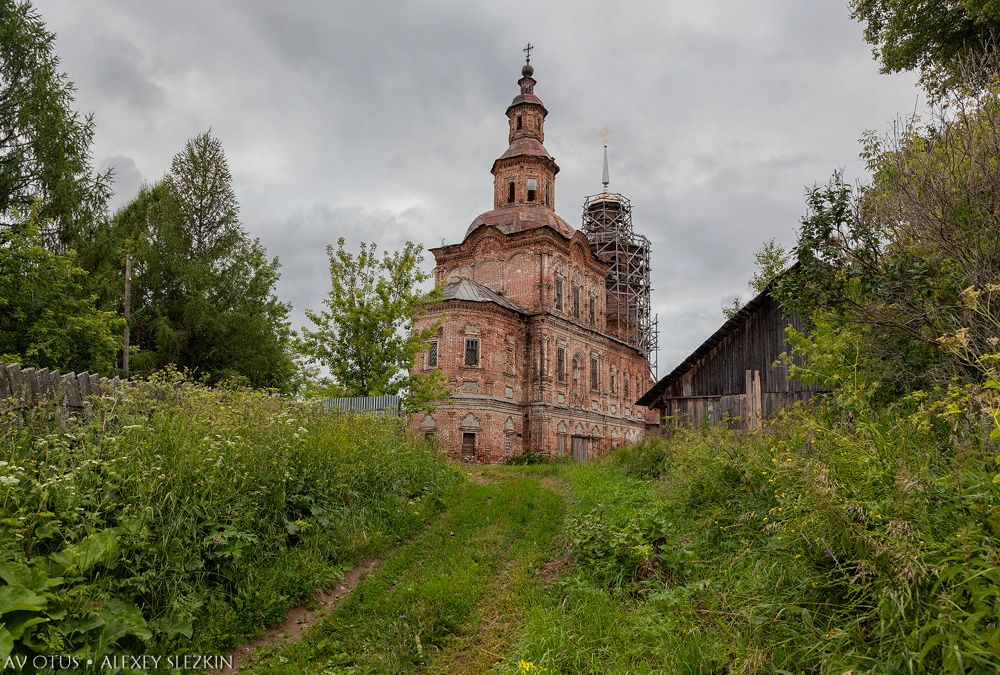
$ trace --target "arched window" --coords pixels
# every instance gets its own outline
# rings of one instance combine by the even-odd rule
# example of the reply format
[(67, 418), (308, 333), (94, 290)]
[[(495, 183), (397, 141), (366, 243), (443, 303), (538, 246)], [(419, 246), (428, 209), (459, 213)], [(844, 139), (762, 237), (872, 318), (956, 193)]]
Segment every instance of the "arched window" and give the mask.
[(535, 202), (536, 198), (537, 186), (537, 178), (527, 178), (527, 202)]
[(507, 203), (513, 203), (515, 199), (515, 183), (512, 179), (508, 184), (508, 188)]

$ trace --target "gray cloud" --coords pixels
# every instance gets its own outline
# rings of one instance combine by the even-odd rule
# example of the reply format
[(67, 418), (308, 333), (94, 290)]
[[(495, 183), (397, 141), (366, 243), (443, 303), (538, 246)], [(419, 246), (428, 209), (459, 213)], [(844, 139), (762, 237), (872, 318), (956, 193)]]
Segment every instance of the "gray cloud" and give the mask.
[(135, 3), (38, 0), (39, 8), (54, 31), (63, 66), (79, 87), (78, 107), (97, 116), (96, 155), (119, 167), (118, 200), (132, 196), (139, 167), (147, 180), (160, 177), (186, 139), (210, 126), (223, 139), (234, 175), (245, 224), (284, 264), (279, 292), (297, 308), (317, 307), (328, 289), (325, 245), (340, 236), (392, 248), (410, 238), (429, 247), (461, 238), (473, 217), (491, 206), (490, 164), (506, 147), (505, 109), (514, 95), (524, 41), (534, 42), (537, 91), (549, 108), (546, 145), (560, 164), (556, 210), (571, 223), (579, 222), (582, 198), (600, 188), (600, 127), (611, 126), (612, 187), (633, 199), (635, 225), (654, 244), (654, 301), (661, 325), (661, 373), (669, 370), (722, 323), (721, 304), (736, 293), (745, 296), (755, 248), (772, 236), (790, 245), (804, 209), (803, 188), (840, 168), (862, 178), (856, 140), (866, 128), (883, 129), (918, 100), (912, 75), (882, 76), (845, 4), (823, 0), (736, 2), (637, 1), (610, 6), (596, 0), (547, 2), (471, 3), (458, 0), (350, 3), (313, 1), (284, 5), (266, 1)]
[(134, 160), (130, 157), (119, 155), (105, 158), (94, 167), (101, 173), (111, 168), (113, 175), (113, 186), (114, 192), (109, 207), (113, 209), (120, 208), (137, 194), (143, 183), (143, 177)]
[(136, 110), (146, 111), (162, 106), (165, 100), (165, 90), (152, 80), (148, 61), (135, 45), (125, 39), (118, 37), (99, 36), (94, 40), (93, 49), (94, 58), (92, 62), (97, 87), (111, 100), (119, 100)]

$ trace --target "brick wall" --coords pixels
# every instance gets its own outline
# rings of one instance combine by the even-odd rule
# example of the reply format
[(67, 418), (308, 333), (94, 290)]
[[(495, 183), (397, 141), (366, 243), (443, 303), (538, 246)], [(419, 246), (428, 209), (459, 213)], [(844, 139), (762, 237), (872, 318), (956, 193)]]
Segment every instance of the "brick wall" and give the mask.
[[(437, 249), (439, 284), (458, 276), (471, 279), (501, 293), (528, 311), (524, 315), (494, 304), (452, 300), (441, 302), (418, 321), (418, 327), (439, 323), (436, 339), (438, 367), (447, 374), (453, 397), (432, 414), (412, 416), (411, 427), (419, 433), (433, 434), (450, 455), (470, 461), (496, 462), (528, 450), (539, 450), (548, 455), (572, 452), (573, 436), (583, 438), (590, 458), (605, 453), (613, 446), (642, 438), (651, 412), (633, 402), (652, 385), (645, 357), (606, 332), (604, 276), (608, 267), (594, 257), (583, 235), (578, 233), (568, 240), (548, 228), (505, 235), (492, 228), (479, 228), (462, 245)], [(465, 339), (479, 339), (480, 366), (464, 366)], [(580, 317), (574, 316), (573, 287), (580, 287)], [(564, 378), (558, 374), (558, 349), (565, 349)], [(559, 310), (556, 301), (557, 278), (562, 278), (563, 302)], [(591, 357), (596, 358), (597, 372), (596, 387), (591, 387)], [(473, 455), (463, 457), (463, 442), (474, 440)], [(429, 369), (426, 352), (415, 368)], [(595, 316), (591, 323), (589, 297), (595, 297)]]

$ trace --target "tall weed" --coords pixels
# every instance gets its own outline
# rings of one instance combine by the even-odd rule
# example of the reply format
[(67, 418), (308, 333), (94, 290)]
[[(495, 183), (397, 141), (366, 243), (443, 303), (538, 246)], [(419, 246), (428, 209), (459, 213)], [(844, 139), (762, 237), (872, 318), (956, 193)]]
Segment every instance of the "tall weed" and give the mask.
[(344, 565), (405, 535), (438, 509), (443, 490), (458, 478), (429, 444), (407, 438), (402, 421), (340, 416), (249, 390), (215, 390), (163, 380), (95, 400), (85, 419), (65, 425), (57, 409), (40, 408), (27, 415), (13, 411), (0, 420), (0, 605), (0, 658), (8, 654), (57, 653), (96, 657), (111, 653), (216, 653), (255, 634), (263, 624), (279, 622), (289, 607), (307, 600), (318, 587), (335, 584)]

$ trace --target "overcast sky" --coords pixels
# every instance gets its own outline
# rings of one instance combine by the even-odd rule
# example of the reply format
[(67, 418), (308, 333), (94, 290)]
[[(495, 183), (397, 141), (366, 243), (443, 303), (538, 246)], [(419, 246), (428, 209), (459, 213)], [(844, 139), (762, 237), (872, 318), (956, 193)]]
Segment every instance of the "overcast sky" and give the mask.
[(116, 169), (115, 205), (132, 198), (143, 181), (159, 180), (187, 139), (210, 127), (222, 139), (233, 172), (245, 227), (282, 261), (281, 298), (293, 303), (296, 324), (307, 307), (317, 307), (330, 286), (324, 246), (342, 236), (352, 245), (372, 240), (389, 249), (411, 239), (428, 247), (459, 241), (476, 215), (492, 207), (491, 163), (506, 149), (506, 109), (516, 92), (524, 42), (533, 42), (536, 91), (548, 108), (546, 147), (559, 164), (556, 211), (577, 227), (584, 197), (601, 189), (601, 127), (610, 126), (611, 187), (633, 200), (635, 228), (653, 240), (653, 303), (660, 320), (660, 375), (668, 372), (722, 323), (721, 306), (736, 293), (746, 297), (754, 250), (770, 236), (790, 245), (804, 210), (804, 188), (842, 167), (852, 180), (865, 177), (856, 141), (866, 129), (888, 130), (895, 117), (912, 112), (920, 100), (913, 75), (882, 76), (844, 0), (656, 0), (648, 2), (472, 2), (468, 0), (331, 2), (35, 0), (56, 41), (63, 68), (78, 86), (77, 107), (96, 116), (95, 164)]

